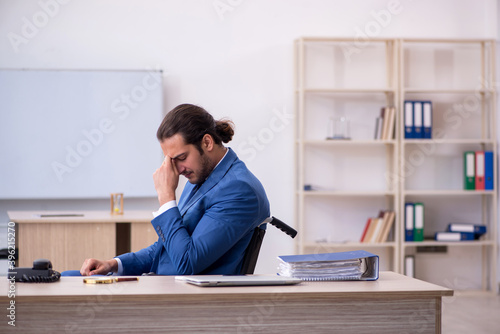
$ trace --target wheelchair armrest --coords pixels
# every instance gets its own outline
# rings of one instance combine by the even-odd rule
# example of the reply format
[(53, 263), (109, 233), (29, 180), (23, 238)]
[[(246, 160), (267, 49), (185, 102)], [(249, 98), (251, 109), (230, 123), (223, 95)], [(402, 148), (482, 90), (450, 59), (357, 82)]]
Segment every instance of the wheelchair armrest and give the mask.
[(277, 218), (273, 216), (266, 219), (263, 223), (268, 223), (276, 227), (281, 230), (292, 238), (293, 238), (297, 235), (297, 231), (288, 225)]

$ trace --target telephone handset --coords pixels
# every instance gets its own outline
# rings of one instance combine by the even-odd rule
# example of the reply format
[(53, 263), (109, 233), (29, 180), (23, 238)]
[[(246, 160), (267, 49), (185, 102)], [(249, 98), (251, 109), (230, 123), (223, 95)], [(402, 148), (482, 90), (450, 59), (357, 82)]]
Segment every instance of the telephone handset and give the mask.
[(16, 282), (32, 282), (30, 283), (54, 282), (60, 279), (60, 273), (52, 269), (52, 265), (50, 261), (46, 259), (38, 259), (33, 262), (33, 268), (15, 268), (9, 269), (9, 277), (10, 279), (13, 275)]

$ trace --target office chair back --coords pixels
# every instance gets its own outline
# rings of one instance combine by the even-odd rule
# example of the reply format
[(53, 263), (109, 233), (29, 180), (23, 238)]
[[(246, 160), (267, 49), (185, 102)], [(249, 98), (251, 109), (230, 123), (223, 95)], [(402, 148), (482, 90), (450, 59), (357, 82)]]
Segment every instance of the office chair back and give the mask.
[(256, 264), (260, 250), (264, 237), (266, 230), (262, 229), (260, 226), (264, 224), (268, 223), (276, 227), (281, 230), (288, 235), (293, 238), (297, 235), (297, 231), (291, 227), (280, 220), (274, 217), (270, 217), (265, 220), (257, 227), (255, 228), (250, 242), (246, 249), (242, 267), (240, 273), (241, 274), (253, 274), (255, 269)]

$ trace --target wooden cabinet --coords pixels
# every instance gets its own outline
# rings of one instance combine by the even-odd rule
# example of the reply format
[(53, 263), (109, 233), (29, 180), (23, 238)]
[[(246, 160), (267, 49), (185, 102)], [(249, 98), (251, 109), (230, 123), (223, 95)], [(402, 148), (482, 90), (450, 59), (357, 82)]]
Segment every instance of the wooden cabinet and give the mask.
[(61, 272), (65, 270), (79, 270), (85, 258), (96, 258), (102, 260), (107, 260), (126, 252), (137, 251), (154, 243), (158, 237), (151, 224), (152, 214), (148, 211), (136, 211), (126, 210), (123, 215), (113, 215), (108, 211), (53, 211), (49, 212), (35, 211), (9, 211), (8, 214), (11, 221), (16, 223), (15, 243), (19, 251), (17, 266), (24, 267), (31, 267), (34, 260), (41, 258), (49, 259), (52, 263), (54, 270)]

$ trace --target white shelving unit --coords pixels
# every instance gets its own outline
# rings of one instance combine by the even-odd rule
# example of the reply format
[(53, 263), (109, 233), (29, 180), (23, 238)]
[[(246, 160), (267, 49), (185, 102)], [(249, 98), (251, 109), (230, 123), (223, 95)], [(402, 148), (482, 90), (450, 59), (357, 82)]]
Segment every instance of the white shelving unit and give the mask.
[[(416, 277), (459, 290), (469, 289), (496, 290), (498, 236), (497, 223), (497, 163), (495, 65), (495, 40), (449, 40), (371, 39), (356, 46), (359, 52), (345, 52), (354, 45), (352, 39), (303, 37), (295, 41), (295, 110), (296, 114), (295, 145), (296, 225), (299, 229), (296, 253), (315, 253), (365, 249), (381, 256), (381, 269), (403, 273), (405, 256), (413, 253), (416, 264)], [(425, 203), (425, 236), (433, 236), (434, 232), (443, 231), (450, 222), (469, 222), (487, 225), (488, 231), (483, 239), (469, 242), (439, 242), (427, 239), (422, 242), (406, 242), (404, 236), (404, 204), (409, 201)], [(494, 152), (495, 187), (493, 191), (463, 191), (463, 151), (490, 150)], [(405, 100), (431, 100), (433, 105), (433, 139), (404, 139), (403, 106)], [(377, 215), (380, 210), (395, 210), (396, 218), (389, 241), (381, 243), (359, 243), (366, 220)], [(396, 106), (396, 125), (394, 140), (374, 140), (375, 119), (383, 106)], [(329, 118), (347, 118), (350, 123), (351, 140), (326, 140)], [(418, 246), (446, 246), (447, 253), (425, 254), (419, 252)], [(460, 282), (460, 266), (467, 261), (464, 268), (474, 268), (472, 277)]]
[[(347, 39), (327, 38), (301, 38), (295, 42), (296, 80), (295, 90), (296, 104), (296, 209), (297, 225), (300, 232), (297, 245), (297, 253), (314, 253), (351, 250), (361, 248), (371, 250), (382, 256), (381, 269), (399, 271), (398, 252), (399, 219), (398, 188), (386, 175), (397, 171), (398, 133), (395, 140), (374, 140), (375, 121), (384, 106), (397, 106), (397, 56), (396, 41), (385, 39), (372, 40), (364, 46), (361, 53), (351, 55), (344, 52), (345, 43), (353, 42)], [(381, 243), (359, 243), (367, 218), (378, 215), (379, 210), (396, 210), (396, 220), (390, 241)], [(327, 140), (329, 119), (348, 118), (351, 140)], [(366, 165), (366, 172), (360, 175), (353, 172), (361, 165)], [(313, 190), (305, 190), (304, 185), (311, 185)], [(376, 80), (364, 80), (365, 76)]]
[[(423, 202), (425, 207), (424, 236), (432, 237), (435, 232), (443, 231), (448, 223), (457, 222), (483, 224), (487, 226), (487, 234), (480, 240), (464, 242), (440, 242), (429, 240), (422, 242), (405, 242), (404, 229), (400, 230), (401, 250), (400, 269), (407, 254), (414, 254), (417, 277), (459, 289), (476, 289), (496, 291), (497, 251), (497, 188), (496, 95), (494, 88), (495, 76), (495, 40), (400, 40), (400, 97), (400, 109), (405, 100), (431, 100), (433, 104), (433, 139), (418, 140), (401, 138), (401, 190), (400, 211), (404, 208), (405, 202)], [(490, 150), (494, 152), (494, 191), (479, 191), (463, 190), (463, 151), (473, 151)], [(447, 246), (447, 253), (442, 255), (418, 254), (418, 246)], [(461, 274), (445, 273), (452, 268), (463, 273), (470, 271), (470, 264), (477, 269), (480, 282), (474, 282), (473, 277), (465, 280)], [(404, 126), (402, 118), (399, 125), (401, 132)], [(434, 270), (437, 264), (442, 271)]]

